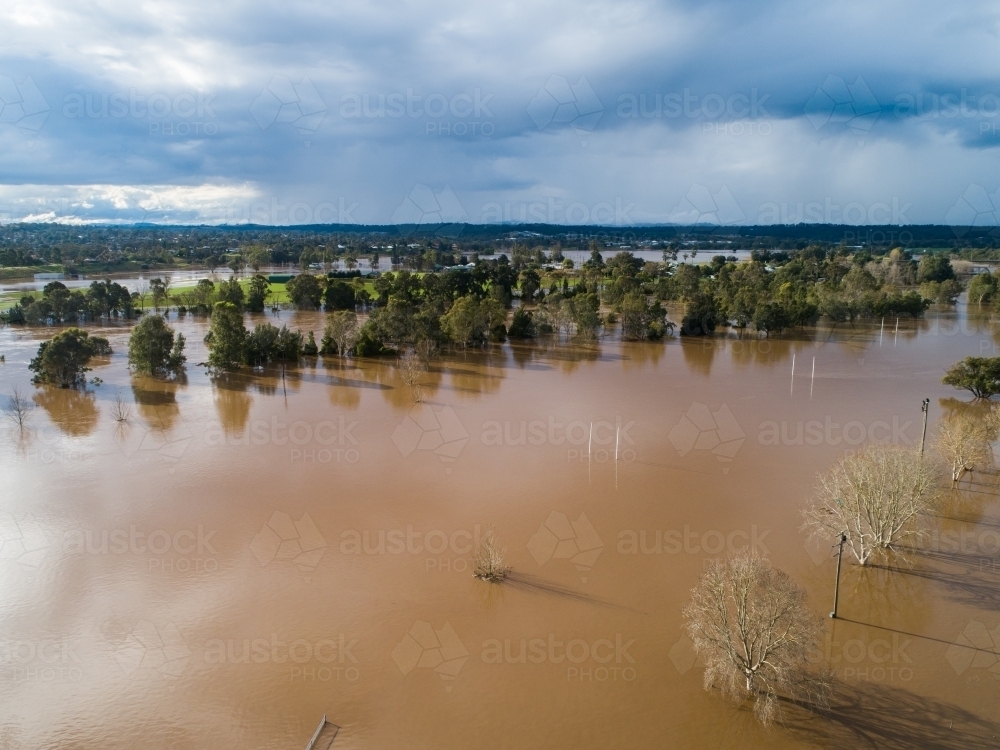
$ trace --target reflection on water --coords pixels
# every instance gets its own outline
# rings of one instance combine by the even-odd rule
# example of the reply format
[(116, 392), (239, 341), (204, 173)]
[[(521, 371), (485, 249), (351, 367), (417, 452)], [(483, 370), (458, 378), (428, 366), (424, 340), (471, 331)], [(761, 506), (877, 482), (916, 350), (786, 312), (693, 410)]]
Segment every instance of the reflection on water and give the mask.
[(242, 373), (218, 373), (211, 378), (213, 400), (219, 420), (224, 431), (230, 435), (236, 435), (242, 433), (247, 425), (253, 400), (248, 391), (252, 381), (250, 375)]
[(623, 371), (627, 372), (633, 369), (657, 365), (666, 354), (666, 341), (654, 342), (630, 343), (622, 344), (622, 363)]
[[(723, 330), (710, 341), (673, 336), (661, 342), (622, 343), (613, 335), (587, 343), (545, 337), (441, 355), (416, 374), (429, 410), (410, 420), (414, 397), (396, 358), (321, 358), (294, 366), (211, 376), (203, 367), (206, 319), (170, 320), (189, 341), (187, 379), (161, 380), (130, 375), (121, 343), (99, 373), (105, 384), (86, 391), (35, 389), (37, 439), (23, 451), (5, 443), (0, 454), (6, 505), (0, 509), (1, 671), (7, 643), (67, 638), (79, 660), (73, 679), (42, 681), (42, 664), (0, 674), (8, 744), (18, 747), (249, 747), (276, 750), (305, 746), (323, 713), (343, 727), (334, 748), (662, 747), (795, 749), (801, 747), (984, 747), (993, 739), (997, 683), (985, 659), (949, 662), (946, 651), (965, 631), (995, 633), (1000, 605), (1000, 514), (996, 473), (969, 473), (924, 520), (925, 536), (865, 569), (844, 558), (838, 620), (830, 622), (836, 561), (828, 549), (810, 550), (800, 529), (802, 508), (819, 474), (859, 444), (844, 437), (874, 434), (911, 446), (920, 441), (922, 399), (932, 399), (928, 446), (942, 415), (983, 406), (939, 382), (945, 367), (994, 344), (993, 327), (960, 311), (892, 326), (849, 324), (765, 338)], [(787, 704), (784, 725), (763, 732), (748, 712), (702, 690), (702, 670), (681, 637), (681, 610), (709, 559), (724, 554), (731, 539), (751, 543), (808, 590), (808, 605), (825, 620), (824, 665), (835, 670), (840, 684), (830, 709), (813, 713)], [(435, 652), (405, 671), (414, 623), (453, 629), (468, 657), (448, 680), (434, 669)], [(499, 586), (472, 579), (467, 541), (477, 528), (494, 528), (505, 543), (512, 576)], [(102, 533), (133, 530), (162, 550), (64, 554), (50, 541), (83, 529), (100, 551)], [(620, 637), (630, 656), (608, 662), (549, 659), (548, 640), (577, 648)], [(0, 351), (33, 353), (45, 330), (0, 328)], [(110, 408), (119, 388), (136, 403), (132, 419), (116, 426)], [(321, 313), (281, 313), (290, 327), (322, 332)], [(217, 420), (229, 434), (247, 433), (251, 415), (269, 427), (243, 440), (215, 440)], [(570, 521), (550, 547), (538, 544), (553, 513)], [(544, 640), (544, 659), (517, 661), (521, 641)], [(314, 659), (318, 641), (350, 645), (349, 655)], [(502, 664), (483, 661), (485, 642), (511, 643)], [(27, 356), (2, 375), (28, 392)], [(723, 406), (729, 411), (727, 455), (714, 454)], [(632, 459), (613, 459), (618, 423)], [(355, 554), (340, 547), (351, 532), (370, 541)], [(500, 425), (501, 443), (483, 440), (487, 425)], [(379, 549), (379, 538), (403, 540), (396, 552)], [(625, 532), (641, 540), (637, 550), (620, 548)], [(590, 422), (595, 426), (593, 459), (587, 454)], [(823, 424), (818, 441), (801, 425)], [(773, 422), (779, 442), (760, 440)]]
[(176, 399), (177, 392), (187, 384), (186, 374), (172, 380), (164, 380), (143, 376), (133, 376), (131, 386), (133, 397), (139, 416), (151, 430), (159, 432), (168, 432), (173, 429), (180, 415), (180, 411)]
[(480, 352), (468, 353), (459, 361), (441, 361), (430, 371), (432, 375), (448, 374), (450, 390), (463, 397), (498, 393), (505, 376), (504, 366), (506, 358), (502, 352), (491, 348)]
[(100, 414), (94, 393), (90, 390), (69, 388), (63, 389), (47, 386), (40, 386), (32, 397), (35, 403), (44, 409), (52, 423), (69, 436), (79, 437), (91, 434), (97, 426)]
[(713, 362), (715, 358), (717, 346), (713, 340), (681, 337), (681, 349), (685, 363), (688, 367), (692, 374), (702, 377), (710, 376)]

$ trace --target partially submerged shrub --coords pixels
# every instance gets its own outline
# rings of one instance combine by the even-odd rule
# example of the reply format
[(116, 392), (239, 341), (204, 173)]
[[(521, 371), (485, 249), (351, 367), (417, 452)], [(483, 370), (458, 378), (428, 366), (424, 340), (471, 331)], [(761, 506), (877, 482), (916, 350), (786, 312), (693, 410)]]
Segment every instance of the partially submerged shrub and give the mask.
[(473, 573), (474, 577), (493, 583), (501, 582), (506, 578), (511, 569), (505, 562), (506, 549), (500, 545), (493, 531), (489, 530), (480, 540), (475, 550), (473, 560)]

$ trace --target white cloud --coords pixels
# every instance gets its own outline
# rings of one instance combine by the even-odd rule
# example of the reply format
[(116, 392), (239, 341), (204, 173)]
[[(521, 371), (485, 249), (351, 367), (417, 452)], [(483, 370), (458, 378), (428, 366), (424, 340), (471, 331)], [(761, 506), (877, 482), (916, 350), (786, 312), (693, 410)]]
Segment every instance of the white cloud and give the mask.
[[(749, 220), (760, 203), (823, 200), (868, 204), (894, 197), (912, 204), (909, 221), (939, 221), (971, 182), (996, 190), (987, 167), (1000, 140), (993, 117), (897, 117), (892, 111), (900, 96), (1000, 95), (1000, 59), (993, 55), (999, 15), (985, 2), (961, 10), (923, 0), (903, 6), (854, 0), (837, 5), (706, 2), (573, 2), (484, 4), (404, 0), (389, 12), (375, 0), (333, 4), (291, 0), (287, 3), (106, 0), (97, 6), (61, 0), (0, 3), (0, 28), (16, 29), (5, 41), (0, 73), (19, 84), (30, 77), (51, 109), (35, 131), (0, 121), (0, 179), (8, 183), (1, 204), (40, 204), (23, 214), (69, 221), (120, 220), (211, 221), (218, 203), (272, 195), (280, 203), (358, 202), (357, 221), (386, 222), (414, 184), (452, 188), (473, 221), (487, 202), (558, 200), (591, 206), (619, 198), (636, 205), (631, 221), (665, 221), (692, 185), (726, 186)], [(471, 97), (476, 92), (489, 98), (490, 117), (342, 117), (339, 111), (343, 95)], [(171, 101), (200, 92), (212, 97), (211, 115), (183, 117), (65, 115), (67, 97), (76, 93), (96, 114), (110, 95), (162, 96)], [(755, 92), (765, 101), (767, 136), (713, 134), (740, 117), (705, 117), (700, 106)], [(553, 127), (544, 101), (531, 105), (554, 77), (588, 87), (585, 128)], [(273, 126), (261, 95), (276, 79), (311, 85), (285, 112), (308, 137), (288, 137), (289, 126)], [(632, 95), (652, 109), (658, 96), (697, 96), (694, 115), (623, 118), (618, 111), (621, 97)], [(854, 117), (864, 116), (863, 148), (856, 129), (832, 122), (839, 100), (823, 87), (831, 80), (852, 84), (861, 79), (868, 92), (852, 104)], [(95, 201), (69, 216), (44, 203), (54, 190), (64, 200)], [(490, 136), (455, 133), (457, 123), (490, 126)], [(824, 116), (818, 131), (807, 115)]]

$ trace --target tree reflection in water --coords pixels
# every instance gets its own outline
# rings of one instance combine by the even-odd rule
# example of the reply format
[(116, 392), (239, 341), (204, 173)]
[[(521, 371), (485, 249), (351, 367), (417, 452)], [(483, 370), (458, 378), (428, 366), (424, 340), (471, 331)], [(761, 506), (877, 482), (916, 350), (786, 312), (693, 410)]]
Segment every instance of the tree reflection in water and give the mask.
[(51, 420), (65, 435), (79, 437), (90, 435), (98, 424), (100, 413), (97, 407), (95, 394), (90, 390), (70, 388), (66, 389), (43, 386), (38, 388), (33, 397), (34, 402), (45, 410)]

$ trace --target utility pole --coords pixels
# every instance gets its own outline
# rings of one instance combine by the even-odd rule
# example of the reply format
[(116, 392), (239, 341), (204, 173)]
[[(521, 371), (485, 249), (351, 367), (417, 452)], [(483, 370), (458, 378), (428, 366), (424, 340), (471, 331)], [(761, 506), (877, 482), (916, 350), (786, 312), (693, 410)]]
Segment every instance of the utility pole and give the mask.
[(830, 612), (830, 617), (836, 619), (839, 599), (839, 584), (842, 560), (843, 548), (846, 541), (847, 540), (846, 533), (842, 532), (840, 538), (839, 545), (837, 571), (836, 575), (835, 588), (834, 608), (832, 612)]
[(922, 403), (923, 423), (921, 443), (920, 450), (920, 454), (923, 455), (925, 443), (929, 408), (929, 398), (925, 398)]

